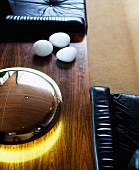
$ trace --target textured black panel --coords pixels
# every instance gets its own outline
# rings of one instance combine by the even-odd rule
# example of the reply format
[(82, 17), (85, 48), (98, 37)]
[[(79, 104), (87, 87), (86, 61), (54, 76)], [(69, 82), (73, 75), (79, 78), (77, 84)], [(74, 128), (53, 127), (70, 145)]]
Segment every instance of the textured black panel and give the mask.
[[(27, 40), (30, 39), (32, 40), (45, 39), (48, 32), (53, 33), (60, 31), (58, 32), (68, 32), (66, 33), (76, 32), (81, 33), (85, 31), (85, 28), (83, 22), (85, 21), (81, 18), (67, 17), (35, 17), (23, 16), (19, 16), (7, 15), (5, 19), (3, 20), (2, 21), (0, 29), (0, 39), (9, 39), (13, 40), (17, 39), (18, 40), (23, 39)], [(71, 25), (74, 25), (72, 28)]]
[[(122, 94), (112, 94), (112, 103), (113, 111), (112, 113), (113, 121), (114, 139), (114, 150), (117, 164), (115, 165), (119, 166), (116, 168), (120, 170), (126, 169), (127, 166), (135, 150), (139, 148), (139, 96), (134, 95)], [(121, 161), (122, 159), (122, 163), (121, 165)]]
[(8, 39), (9, 40), (16, 37), (21, 38), (25, 38), (27, 34), (30, 34), (30, 38), (32, 37), (37, 39), (44, 38), (45, 34), (49, 31), (53, 33), (58, 31), (70, 33), (87, 33), (87, 24), (86, 5), (86, 1), (84, 0), (32, 0), (34, 1), (28, 0), (0, 0), (0, 4), (4, 4), (0, 7), (1, 20), (0, 18), (0, 38), (2, 39), (7, 37)]
[(114, 169), (114, 164), (113, 145), (113, 137), (111, 125), (111, 121), (110, 114), (111, 110), (110, 101), (110, 93), (108, 88), (96, 87), (91, 87), (90, 89), (90, 93), (92, 105), (92, 109), (93, 127), (94, 145), (95, 155), (94, 155), (96, 163), (96, 170), (102, 169), (100, 170)]
[[(99, 170), (108, 169), (123, 170), (127, 170), (127, 166), (131, 170), (130, 167), (133, 166), (133, 169), (138, 169), (135, 167), (139, 167), (139, 152), (137, 152), (139, 148), (139, 96), (135, 95), (123, 94), (110, 94), (110, 89), (107, 87), (103, 87), (95, 86), (90, 88), (90, 91), (92, 106), (93, 132), (94, 138), (94, 145), (96, 164), (96, 169)], [(111, 152), (109, 154), (109, 148)]]

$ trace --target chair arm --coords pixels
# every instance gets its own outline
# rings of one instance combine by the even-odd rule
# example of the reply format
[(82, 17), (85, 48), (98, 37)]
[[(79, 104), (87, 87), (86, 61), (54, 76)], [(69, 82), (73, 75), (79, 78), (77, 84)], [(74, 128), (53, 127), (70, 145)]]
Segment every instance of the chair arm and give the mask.
[(94, 155), (96, 166), (96, 170), (106, 169), (114, 169), (114, 159), (113, 142), (113, 138), (111, 120), (111, 107), (110, 92), (109, 88), (105, 87), (96, 86), (92, 86), (90, 89), (90, 93), (92, 108), (92, 115), (93, 131), (94, 151)]

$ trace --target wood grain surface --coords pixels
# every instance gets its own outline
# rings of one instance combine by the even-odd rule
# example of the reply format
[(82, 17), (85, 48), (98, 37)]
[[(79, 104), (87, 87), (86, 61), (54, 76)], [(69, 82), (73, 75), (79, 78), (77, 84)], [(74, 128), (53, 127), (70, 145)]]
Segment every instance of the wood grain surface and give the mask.
[[(50, 76), (56, 82), (60, 89), (62, 94), (63, 101), (61, 105), (59, 118), (56, 124), (47, 134), (40, 138), (34, 141), (27, 143), (19, 145), (0, 145), (0, 168), (2, 170), (92, 170), (96, 168), (94, 168), (93, 157), (92, 124), (91, 115), (91, 109), (89, 91), (90, 86), (89, 75), (88, 62), (86, 40), (86, 35), (78, 34), (70, 34), (71, 40), (70, 46), (77, 48), (78, 53), (75, 60), (71, 63), (65, 63), (57, 60), (55, 55), (59, 48), (54, 48), (52, 55), (42, 58), (35, 55), (33, 51), (32, 46), (34, 42), (0, 42), (0, 68), (15, 67), (26, 67), (35, 69), (43, 72)], [(34, 158), (35, 153), (35, 148), (39, 143), (47, 142), (56, 132), (60, 125), (61, 127), (60, 132), (58, 137), (54, 136), (54, 144), (51, 148), (47, 148), (48, 144), (44, 145), (44, 147), (38, 151), (44, 155), (40, 155), (38, 158)], [(4, 150), (4, 154), (5, 152), (10, 150), (11, 154), (14, 151), (20, 151), (21, 161), (12, 163), (3, 161), (2, 156), (3, 152), (1, 150)], [(28, 157), (28, 152), (26, 156), (22, 155), (24, 150), (30, 148), (31, 146), (34, 150), (31, 155), (33, 160), (24, 161), (24, 157)], [(8, 160), (8, 154), (7, 157), (4, 158)]]

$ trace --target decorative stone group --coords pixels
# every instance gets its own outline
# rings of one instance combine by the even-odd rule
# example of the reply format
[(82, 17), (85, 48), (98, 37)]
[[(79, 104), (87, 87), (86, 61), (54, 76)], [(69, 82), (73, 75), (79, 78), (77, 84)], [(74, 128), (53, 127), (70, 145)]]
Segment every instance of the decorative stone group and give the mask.
[(33, 45), (33, 50), (35, 54), (41, 57), (43, 57), (47, 56), (51, 54), (53, 50), (53, 46), (60, 48), (61, 48), (56, 54), (57, 59), (58, 59), (64, 62), (72, 62), (75, 58), (77, 54), (77, 49), (74, 47), (72, 47), (68, 46), (70, 42), (70, 36), (68, 34), (61, 32), (60, 32), (52, 34), (49, 38), (49, 42), (48, 40), (40, 40), (36, 41)]

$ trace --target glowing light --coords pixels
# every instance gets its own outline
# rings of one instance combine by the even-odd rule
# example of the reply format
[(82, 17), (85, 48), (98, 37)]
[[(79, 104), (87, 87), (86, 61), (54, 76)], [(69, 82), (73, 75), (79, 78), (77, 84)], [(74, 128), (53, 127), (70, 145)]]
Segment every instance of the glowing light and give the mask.
[(61, 132), (62, 127), (62, 123), (60, 122), (57, 128), (54, 133), (43, 141), (38, 144), (34, 144), (33, 146), (26, 149), (19, 148), (19, 145), (14, 145), (14, 147), (12, 149), (8, 147), (6, 148), (0, 148), (0, 162), (12, 163), (16, 163), (29, 161), (37, 158), (41, 156), (49, 150), (55, 143), (59, 137)]

